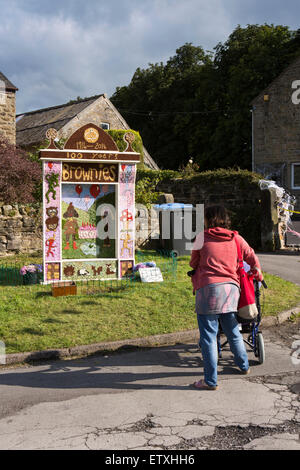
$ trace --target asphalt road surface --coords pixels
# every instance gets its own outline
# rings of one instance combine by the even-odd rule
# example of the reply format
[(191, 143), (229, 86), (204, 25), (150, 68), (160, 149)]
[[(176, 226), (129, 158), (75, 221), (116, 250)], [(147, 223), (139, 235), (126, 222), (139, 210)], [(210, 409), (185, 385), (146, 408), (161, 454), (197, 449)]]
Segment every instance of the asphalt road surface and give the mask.
[(300, 285), (300, 252), (295, 252), (295, 254), (257, 254), (260, 261), (263, 271), (267, 272), (271, 274), (276, 275), (284, 279), (294, 283)]
[[(228, 346), (224, 346), (223, 355), (219, 362), (219, 389), (215, 391), (196, 391), (189, 385), (202, 376), (203, 368), (201, 354), (197, 347), (197, 336), (189, 344), (177, 344), (165, 347), (128, 350), (76, 360), (54, 361), (33, 366), (0, 367), (0, 449), (53, 449), (148, 450), (155, 453), (160, 450), (249, 449), (262, 450), (300, 450), (299, 430), (300, 354), (300, 319), (263, 330), (266, 356), (265, 362), (261, 365), (248, 347), (251, 372), (249, 376), (240, 375), (235, 366)], [(299, 284), (300, 255), (259, 254), (263, 270)]]
[(290, 229), (297, 233), (289, 232), (287, 232), (286, 235), (286, 241), (287, 245), (300, 245), (300, 237), (299, 239), (300, 231), (300, 220), (295, 221), (295, 220), (291, 222)]
[(0, 449), (55, 449), (148, 450), (154, 453), (160, 450), (237, 449), (300, 450), (299, 430), (300, 352), (300, 321), (266, 329), (263, 333), (265, 343), (266, 361), (261, 365), (249, 349), (250, 376), (241, 375), (234, 365), (230, 350), (225, 345), (222, 358), (219, 362), (219, 389), (215, 391), (196, 391), (189, 385), (201, 376), (203, 368), (202, 358), (197, 346), (197, 338), (189, 344), (177, 344), (166, 347), (139, 349), (75, 360), (50, 362), (34, 366), (2, 368), (0, 372)]

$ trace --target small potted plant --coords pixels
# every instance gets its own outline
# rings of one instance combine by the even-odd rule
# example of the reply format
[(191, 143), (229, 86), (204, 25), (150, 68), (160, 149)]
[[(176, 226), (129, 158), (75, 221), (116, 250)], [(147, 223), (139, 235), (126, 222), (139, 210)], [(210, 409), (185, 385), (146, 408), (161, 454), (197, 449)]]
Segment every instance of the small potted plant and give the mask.
[(42, 271), (42, 265), (34, 264), (29, 264), (31, 265), (26, 265), (21, 268), (20, 271), (21, 276), (22, 274), (23, 280), (23, 284), (26, 285), (33, 284), (37, 284), (38, 282), (38, 274), (43, 272)]

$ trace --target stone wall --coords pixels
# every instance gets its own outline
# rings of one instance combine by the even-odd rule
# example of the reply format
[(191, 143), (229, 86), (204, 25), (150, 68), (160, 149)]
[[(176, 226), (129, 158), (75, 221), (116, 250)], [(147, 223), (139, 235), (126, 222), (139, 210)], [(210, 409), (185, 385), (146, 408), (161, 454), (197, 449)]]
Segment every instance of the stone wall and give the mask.
[(253, 107), (252, 111), (253, 119), (253, 146), (254, 170), (262, 174), (269, 179), (275, 179), (279, 185), (284, 187), (297, 197), (296, 207), (296, 211), (300, 209), (300, 190), (292, 189), (291, 184), (292, 163), (300, 163), (300, 101), (298, 105), (292, 97), (296, 91), (296, 96), (299, 100), (300, 94), (293, 86), (293, 82), (300, 79), (300, 58), (295, 61), (260, 94), (253, 102)]
[(42, 215), (41, 206), (37, 205), (5, 204), (0, 202), (0, 257), (11, 255), (18, 253), (31, 253), (42, 250)]
[(271, 198), (269, 189), (261, 191), (258, 184), (253, 182), (236, 178), (227, 178), (222, 181), (220, 178), (208, 181), (206, 183), (197, 181), (197, 179), (180, 179), (167, 181), (159, 183), (156, 189), (164, 193), (174, 194), (174, 202), (197, 205), (195, 204), (201, 204), (208, 205), (219, 204), (223, 205), (232, 212), (232, 228), (238, 231), (248, 242), (252, 246), (256, 249), (261, 249), (267, 251), (273, 251), (282, 247), (280, 242), (277, 209), (274, 203), (274, 195)]
[(136, 238), (135, 243), (137, 247), (148, 249), (154, 249), (159, 248), (159, 223), (158, 212), (152, 209), (148, 209), (141, 205), (136, 204)]
[(119, 113), (113, 106), (106, 98), (105, 96), (101, 96), (101, 97), (88, 106), (77, 116), (69, 122), (58, 132), (59, 138), (64, 138), (66, 139), (81, 127), (89, 123), (93, 123), (100, 127), (100, 123), (109, 123), (111, 129), (127, 129), (126, 123)]
[(6, 92), (5, 95), (0, 97), (0, 133), (6, 138), (14, 145), (16, 144), (16, 117), (15, 92)]
[[(42, 206), (38, 204), (34, 205), (16, 204), (5, 204), (0, 202), (0, 258), (5, 256), (12, 255), (19, 253), (33, 253), (38, 251), (42, 251), (43, 247), (42, 220)], [(155, 211), (151, 220), (149, 215), (142, 210), (138, 211), (136, 242), (136, 246), (147, 247), (154, 247), (159, 235), (159, 225), (157, 215)], [(153, 237), (154, 241), (150, 239)]]
[[(267, 251), (273, 251), (284, 247), (281, 224), (276, 207), (276, 195), (272, 189), (260, 190), (258, 184), (242, 182), (232, 179), (221, 182), (212, 182), (205, 184), (190, 180), (173, 180), (160, 183), (157, 188), (162, 193), (174, 194), (174, 201), (189, 204), (222, 204), (233, 212), (233, 228), (239, 231), (252, 246)], [(30, 253), (42, 250), (42, 214), (41, 205), (4, 204), (0, 202), (0, 256), (12, 255), (18, 253)], [(156, 211), (147, 212), (137, 204), (136, 235), (136, 246), (154, 249), (159, 247), (159, 223)], [(168, 200), (160, 200), (159, 203), (172, 202)]]

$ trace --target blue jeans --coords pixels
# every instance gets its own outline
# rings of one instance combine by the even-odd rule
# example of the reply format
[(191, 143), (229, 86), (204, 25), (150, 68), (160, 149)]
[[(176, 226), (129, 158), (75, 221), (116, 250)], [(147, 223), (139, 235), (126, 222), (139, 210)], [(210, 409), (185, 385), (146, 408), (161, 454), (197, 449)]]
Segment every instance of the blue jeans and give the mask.
[(223, 331), (227, 338), (237, 366), (242, 370), (247, 370), (249, 367), (248, 359), (242, 335), (239, 330), (239, 329), (235, 311), (230, 313), (218, 314), (206, 314), (197, 315), (198, 323), (200, 334), (200, 343), (204, 366), (204, 380), (209, 386), (217, 386), (217, 369), (218, 357), (217, 344), (218, 320), (219, 318)]

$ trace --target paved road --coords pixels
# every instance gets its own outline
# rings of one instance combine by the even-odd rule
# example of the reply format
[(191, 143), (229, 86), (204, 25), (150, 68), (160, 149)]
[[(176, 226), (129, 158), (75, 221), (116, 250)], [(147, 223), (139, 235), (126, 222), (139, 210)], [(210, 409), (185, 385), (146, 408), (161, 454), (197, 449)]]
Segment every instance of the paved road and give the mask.
[(263, 270), (271, 274), (276, 275), (284, 279), (294, 283), (300, 285), (300, 252), (295, 252), (295, 254), (258, 254), (259, 259)]
[(293, 221), (290, 227), (290, 229), (296, 232), (297, 232), (298, 235), (295, 234), (290, 232), (287, 232), (286, 235), (286, 243), (289, 245), (300, 245), (300, 240), (299, 236), (298, 236), (300, 233), (300, 220), (296, 220), (298, 221)]
[(241, 376), (234, 366), (230, 352), (225, 346), (224, 355), (219, 364), (219, 390), (211, 392), (194, 390), (188, 385), (201, 376), (202, 364), (201, 355), (196, 346), (197, 338), (189, 344), (177, 344), (172, 346), (122, 352), (82, 359), (66, 361), (58, 361), (35, 366), (3, 368), (0, 372), (0, 449), (104, 449), (131, 450), (146, 449), (154, 452), (163, 449), (291, 449), (300, 450), (299, 421), (300, 361), (295, 350), (292, 358), (292, 343), (300, 340), (299, 322), (265, 330), (266, 362), (260, 366), (253, 354), (249, 352), (251, 376)]

